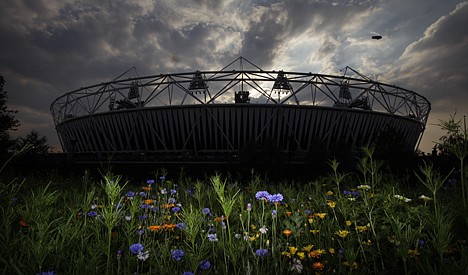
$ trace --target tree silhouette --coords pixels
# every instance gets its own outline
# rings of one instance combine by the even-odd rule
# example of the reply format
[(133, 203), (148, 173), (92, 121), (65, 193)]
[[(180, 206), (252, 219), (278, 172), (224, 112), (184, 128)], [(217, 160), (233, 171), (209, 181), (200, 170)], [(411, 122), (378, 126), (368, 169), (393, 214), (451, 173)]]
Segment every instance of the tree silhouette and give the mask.
[(3, 76), (0, 76), (0, 155), (6, 154), (15, 145), (15, 141), (11, 137), (9, 131), (14, 131), (20, 126), (20, 122), (16, 119), (14, 115), (17, 111), (8, 109), (6, 104), (7, 102), (7, 93), (4, 89), (5, 80), (4, 80)]

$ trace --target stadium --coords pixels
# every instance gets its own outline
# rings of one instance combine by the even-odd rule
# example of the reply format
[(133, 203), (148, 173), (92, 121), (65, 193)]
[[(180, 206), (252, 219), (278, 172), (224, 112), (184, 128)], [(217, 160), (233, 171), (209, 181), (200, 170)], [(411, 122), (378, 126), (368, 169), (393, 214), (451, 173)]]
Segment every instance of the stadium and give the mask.
[(386, 130), (390, 129), (400, 137), (404, 146), (413, 150), (417, 148), (424, 132), (430, 110), (430, 104), (428, 100), (415, 92), (399, 87), (375, 81), (348, 67), (339, 75), (329, 75), (306, 72), (292, 72), (277, 70), (263, 70), (243, 57), (239, 57), (220, 70), (171, 73), (148, 76), (128, 76), (137, 70), (133, 68), (111, 81), (82, 88), (69, 92), (58, 98), (51, 105), (51, 111), (63, 152), (74, 155), (78, 159), (92, 161), (106, 160), (111, 156), (116, 160), (124, 161), (163, 162), (210, 162), (217, 163), (236, 162), (240, 151), (248, 144), (260, 144), (268, 142), (288, 156), (288, 160), (300, 162), (318, 140), (327, 148), (337, 144), (344, 144), (354, 150), (364, 145), (371, 144)]

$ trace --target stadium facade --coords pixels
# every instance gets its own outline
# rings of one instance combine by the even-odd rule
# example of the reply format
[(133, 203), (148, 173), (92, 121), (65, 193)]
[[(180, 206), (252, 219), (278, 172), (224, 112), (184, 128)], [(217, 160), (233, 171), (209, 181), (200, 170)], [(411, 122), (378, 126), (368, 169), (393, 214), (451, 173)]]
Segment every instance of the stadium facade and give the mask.
[(329, 75), (306, 72), (295, 72), (264, 70), (244, 58), (240, 57), (220, 70), (163, 74), (141, 77), (137, 76), (124, 79), (123, 75), (111, 81), (78, 89), (56, 99), (51, 105), (51, 111), (63, 152), (95, 160), (104, 159), (110, 155), (126, 160), (169, 162), (178, 161), (211, 161), (216, 162), (235, 161), (238, 154), (248, 144), (261, 144), (268, 141), (299, 162), (313, 147), (313, 143), (319, 140), (328, 148), (334, 144), (345, 144), (353, 149), (373, 143), (387, 128), (398, 134), (404, 145), (411, 149), (417, 148), (424, 132), (430, 110), (430, 103), (426, 98), (412, 91), (396, 86), (374, 81), (347, 67), (343, 75)]

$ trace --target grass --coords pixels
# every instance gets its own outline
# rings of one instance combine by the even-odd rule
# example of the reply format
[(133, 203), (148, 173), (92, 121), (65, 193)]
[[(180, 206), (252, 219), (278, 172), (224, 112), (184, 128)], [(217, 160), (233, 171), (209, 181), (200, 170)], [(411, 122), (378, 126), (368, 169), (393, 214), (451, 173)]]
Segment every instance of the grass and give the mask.
[(0, 182), (0, 213), (2, 222), (0, 230), (0, 274), (232, 274), (284, 274), (303, 273), (307, 274), (348, 273), (371, 274), (468, 274), (468, 249), (464, 219), (468, 213), (457, 206), (456, 202), (466, 201), (465, 192), (460, 192), (465, 186), (456, 185), (446, 190), (450, 175), (441, 175), (429, 164), (414, 172), (418, 181), (411, 189), (401, 187), (395, 175), (382, 173), (382, 164), (372, 158), (373, 150), (367, 150), (356, 173), (342, 173), (338, 162), (331, 161), (330, 176), (314, 181), (300, 183), (286, 182), (271, 185), (253, 173), (250, 181), (240, 183), (228, 176), (215, 174), (203, 181), (193, 181), (183, 176), (172, 179), (166, 170), (159, 170), (143, 184), (124, 180), (119, 174), (105, 173), (97, 181), (85, 174), (79, 179), (67, 179), (67, 184), (58, 185), (52, 181), (12, 180)]

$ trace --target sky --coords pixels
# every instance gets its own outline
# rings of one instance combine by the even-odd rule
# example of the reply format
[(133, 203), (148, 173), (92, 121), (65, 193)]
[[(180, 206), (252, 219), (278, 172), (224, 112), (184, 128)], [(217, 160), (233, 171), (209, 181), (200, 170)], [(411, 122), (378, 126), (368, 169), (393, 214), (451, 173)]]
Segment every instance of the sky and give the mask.
[[(0, 73), (6, 81), (5, 88), (8, 94), (8, 108), (19, 112), (14, 116), (22, 123), (17, 131), (12, 132), (12, 137), (24, 136), (33, 129), (45, 136), (56, 151), (61, 150), (50, 111), (50, 104), (61, 95), (79, 88), (109, 81), (135, 66), (140, 76), (201, 70), (219, 70), (241, 56), (265, 70), (278, 70), (341, 75), (340, 70), (348, 66), (377, 81), (399, 86), (414, 91), (428, 99), (432, 106), (427, 127), (419, 148), (428, 153), (444, 133), (437, 124), (453, 115), (462, 120), (468, 111), (468, 1), (442, 0), (351, 0), (345, 1), (307, 0), (120, 0), (1, 0), (0, 5)], [(382, 35), (382, 40), (371, 39), (372, 35)]]

